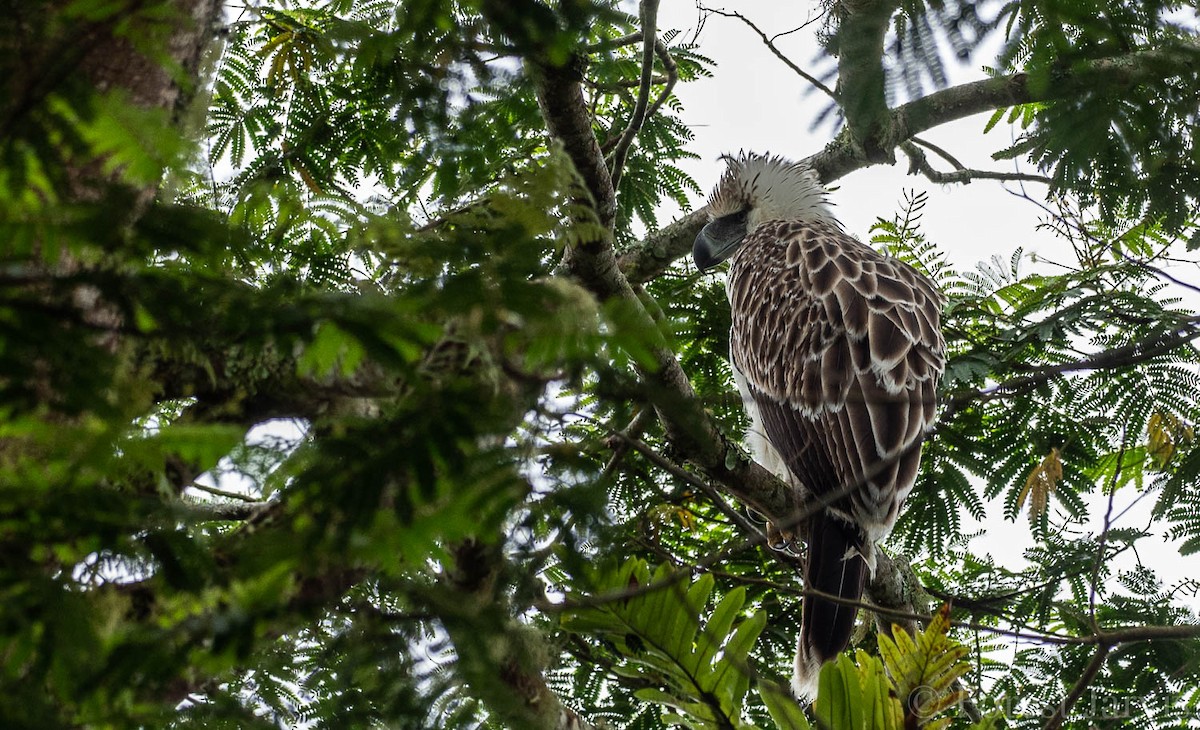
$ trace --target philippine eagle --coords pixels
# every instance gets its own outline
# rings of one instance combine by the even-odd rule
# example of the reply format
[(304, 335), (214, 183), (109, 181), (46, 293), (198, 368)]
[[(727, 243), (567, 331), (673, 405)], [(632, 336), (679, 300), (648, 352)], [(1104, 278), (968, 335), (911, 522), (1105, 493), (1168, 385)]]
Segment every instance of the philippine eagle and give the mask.
[[(794, 528), (808, 539), (804, 569), (806, 588), (853, 601), (860, 599), (868, 573), (874, 570), (874, 545), (890, 532), (917, 475), (921, 440), (935, 421), (936, 387), (944, 368), (944, 341), (939, 327), (943, 298), (931, 281), (906, 263), (882, 255), (842, 231), (826, 201), (827, 194), (812, 168), (777, 157), (743, 154), (725, 158), (729, 166), (708, 200), (709, 222), (696, 238), (692, 254), (701, 271), (730, 259), (727, 288), (732, 314), (730, 345), (733, 374), (751, 423), (747, 439), (757, 460), (798, 490), (800, 510), (813, 512)], [(820, 666), (847, 648), (857, 611), (854, 607), (806, 594), (804, 601), (792, 686), (798, 697), (814, 697)]]

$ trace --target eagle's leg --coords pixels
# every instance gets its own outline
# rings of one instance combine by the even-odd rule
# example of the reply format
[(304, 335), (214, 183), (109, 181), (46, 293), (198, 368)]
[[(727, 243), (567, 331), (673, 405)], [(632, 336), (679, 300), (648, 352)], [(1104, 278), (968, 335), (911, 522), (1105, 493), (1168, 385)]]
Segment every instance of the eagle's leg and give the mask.
[(773, 550), (793, 552), (796, 545), (797, 532), (789, 526), (780, 529), (777, 523), (769, 519), (763, 514), (752, 508), (748, 507), (747, 514), (753, 522), (764, 526), (768, 546)]
[(766, 526), (767, 544), (773, 549), (781, 551), (792, 551), (796, 544), (796, 539), (797, 535), (795, 530), (788, 525), (781, 529), (775, 522), (767, 521)]

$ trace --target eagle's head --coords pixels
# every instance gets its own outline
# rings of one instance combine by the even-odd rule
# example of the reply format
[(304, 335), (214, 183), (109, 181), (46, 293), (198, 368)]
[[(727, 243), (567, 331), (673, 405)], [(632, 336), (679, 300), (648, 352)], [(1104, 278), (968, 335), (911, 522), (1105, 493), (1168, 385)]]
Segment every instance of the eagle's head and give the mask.
[(827, 202), (827, 193), (812, 167), (776, 156), (739, 152), (737, 156), (726, 155), (722, 157), (729, 165), (708, 200), (709, 222), (698, 235), (693, 247), (693, 257), (700, 271), (710, 268), (730, 257), (747, 234), (763, 223), (774, 220), (805, 221), (822, 221), (837, 224)]

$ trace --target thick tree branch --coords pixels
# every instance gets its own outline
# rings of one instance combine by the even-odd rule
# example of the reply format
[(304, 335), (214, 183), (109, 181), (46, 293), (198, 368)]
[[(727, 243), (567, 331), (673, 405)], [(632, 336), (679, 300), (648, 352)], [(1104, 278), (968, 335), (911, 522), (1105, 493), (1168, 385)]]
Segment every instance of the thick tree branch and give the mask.
[(493, 713), (510, 727), (537, 730), (591, 730), (592, 725), (564, 705), (545, 683), (543, 652), (538, 644), (543, 640), (530, 628), (516, 623), (504, 594), (502, 540), (490, 543), (468, 540), (451, 549), (453, 561), (440, 581), (446, 590), (430, 595), (435, 610), (455, 645), (458, 655), (458, 668)]
[[(532, 60), (528, 62), (534, 79), (538, 102), (551, 136), (560, 142), (572, 161), (592, 201), (599, 223), (606, 229), (611, 230), (616, 220), (616, 195), (611, 175), (591, 125), (591, 118), (581, 84), (583, 78), (582, 59), (575, 58), (563, 66)], [(610, 249), (611, 243), (605, 240), (583, 241), (580, 246), (593, 249)]]
[(885, 76), (883, 66), (884, 38), (891, 16), (899, 4), (898, 0), (845, 0), (834, 7), (840, 16), (837, 33), (839, 63), (837, 97), (844, 111), (848, 130), (857, 150), (869, 162), (894, 162), (894, 143), (890, 144), (887, 132), (890, 124), (885, 94)]
[(160, 400), (191, 398), (196, 401), (188, 410), (189, 417), (203, 423), (236, 423), (247, 427), (275, 418), (298, 418), (314, 421), (349, 413), (363, 414), (373, 399), (395, 397), (403, 392), (405, 384), (394, 372), (372, 361), (363, 362), (353, 373), (323, 376), (306, 376), (299, 372), (295, 356), (267, 346), (249, 353), (243, 342), (212, 342), (207, 350), (194, 349), (178, 355), (167, 351), (156, 341), (135, 342), (132, 360), (149, 373), (160, 387), (155, 397)]
[[(865, 588), (871, 603), (885, 610), (895, 612), (889, 617), (875, 609), (875, 620), (877, 630), (891, 636), (893, 632), (893, 626), (898, 626), (911, 636), (916, 636), (921, 624), (928, 624), (927, 620), (919, 622), (913, 616), (929, 614), (929, 607), (923, 598), (929, 596), (908, 560), (902, 556), (889, 556), (881, 549), (876, 552), (876, 570)], [(961, 680), (956, 679), (951, 689), (956, 692), (963, 692), (962, 709), (973, 723), (982, 719), (982, 713)]]
[[(561, 143), (597, 203), (597, 216), (608, 234), (579, 242), (570, 249), (566, 263), (570, 273), (602, 301), (616, 301), (626, 308), (636, 327), (648, 333), (658, 328), (619, 267), (611, 245), (611, 230), (616, 216), (611, 181), (592, 129), (578, 74), (543, 65), (536, 69), (534, 79), (540, 106), (551, 135)], [(763, 513), (788, 514), (792, 504), (790, 488), (747, 458), (723, 436), (701, 406), (671, 347), (663, 343), (653, 348), (654, 364), (640, 369), (670, 440), (691, 460), (735, 495)]]
[(690, 252), (696, 236), (708, 221), (707, 211), (703, 208), (690, 213), (659, 230), (649, 233), (645, 239), (621, 255), (619, 262), (621, 271), (632, 283), (643, 283), (660, 275), (676, 260)]
[(892, 142), (897, 143), (936, 126), (978, 113), (1021, 104), (1070, 98), (1082, 93), (1112, 93), (1141, 84), (1159, 81), (1184, 73), (1194, 73), (1200, 63), (1200, 40), (1190, 39), (1169, 47), (1134, 52), (1121, 56), (1078, 63), (1070, 68), (1039, 76), (1022, 73), (982, 80), (945, 89), (898, 107), (892, 114)]
[(256, 503), (243, 501), (233, 502), (207, 502), (189, 499), (183, 499), (181, 509), (191, 520), (202, 521), (208, 520), (241, 522), (252, 519), (269, 508), (271, 503), (261, 502)]
[(228, 491), (202, 484), (194, 482), (187, 485), (187, 488), (195, 489), (216, 496), (226, 499), (230, 499), (244, 503), (254, 505), (263, 503), (262, 499), (241, 493), (233, 492)]
[[(1083, 93), (1110, 93), (1139, 84), (1155, 82), (1181, 74), (1194, 72), (1200, 62), (1200, 40), (1181, 41), (1172, 47), (1135, 52), (1112, 58), (1079, 63), (1050, 77), (1036, 78), (1020, 73), (964, 84), (936, 92), (893, 109), (880, 139), (871, 145), (892, 149), (916, 135), (938, 126), (979, 113), (1026, 103), (1064, 99)], [(643, 281), (661, 273), (675, 260), (689, 253), (696, 234), (704, 221), (703, 209), (689, 213), (665, 228), (653, 233), (621, 257), (622, 268), (634, 281)], [(826, 184), (880, 161), (868, 157), (852, 139), (848, 130), (844, 130), (822, 150), (806, 159)]]
[[(696, 397), (673, 352), (664, 343), (653, 350), (655, 365), (641, 369), (671, 444), (725, 489), (768, 516), (796, 516), (791, 489), (739, 454), (698, 406)], [(617, 262), (611, 246), (611, 235), (599, 236), (574, 246), (568, 258), (568, 270), (601, 300), (626, 305), (637, 324), (651, 331), (655, 324), (631, 288), (629, 277), (638, 282), (664, 270), (671, 260), (687, 251), (703, 219), (703, 212), (695, 212), (673, 226), (669, 236), (658, 235)], [(616, 198), (587, 114), (578, 75), (543, 67), (534, 75), (540, 105), (552, 136), (561, 143), (596, 202), (598, 219), (610, 232), (613, 219), (607, 204)], [(870, 139), (852, 141), (846, 134), (809, 160), (826, 182), (887, 157), (896, 146), (940, 118), (940, 123), (977, 111), (965, 103), (948, 103), (943, 107), (915, 107), (908, 105), (883, 116), (884, 124), (865, 107), (857, 132), (870, 134)], [(1200, 634), (1200, 627), (1133, 627), (1081, 637), (1021, 634), (1028, 638), (1049, 643), (1114, 645), (1123, 641), (1191, 638)], [(1007, 85), (987, 81), (974, 92), (996, 106), (1001, 100), (1017, 104), (1022, 95), (1033, 96), (1026, 79), (1020, 75), (1007, 78)], [(890, 582), (872, 589), (872, 599), (877, 595), (899, 603), (888, 592), (897, 586)], [(875, 83), (866, 73), (857, 79), (851, 74), (850, 87)], [(726, 550), (694, 567), (703, 567), (727, 558)], [(915, 612), (891, 610), (873, 602), (870, 608), (894, 615)], [(862, 23), (878, 22), (879, 15), (861, 15)], [(593, 596), (594, 601), (615, 600), (620, 595)], [(665, 585), (639, 586), (636, 591), (657, 590)], [(544, 610), (564, 610), (569, 605), (545, 605)], [(921, 101), (944, 95), (940, 99), (954, 101), (942, 91)], [(886, 21), (881, 9), (892, 5), (872, 6)], [(1007, 89), (1007, 97), (987, 93)], [(733, 548), (739, 551), (753, 545), (741, 543)], [(904, 137), (892, 136), (902, 129)]]
[(1067, 696), (1060, 702), (1055, 705), (1044, 726), (1044, 730), (1057, 730), (1062, 727), (1070, 711), (1090, 685), (1104, 665), (1112, 647), (1108, 644), (1099, 644), (1096, 649), (1091, 660)]
[(1135, 626), (1104, 630), (1068, 643), (1105, 645), (1114, 645), (1144, 641), (1167, 640), (1183, 640), (1200, 639), (1200, 625), (1194, 624), (1184, 624), (1175, 626)]

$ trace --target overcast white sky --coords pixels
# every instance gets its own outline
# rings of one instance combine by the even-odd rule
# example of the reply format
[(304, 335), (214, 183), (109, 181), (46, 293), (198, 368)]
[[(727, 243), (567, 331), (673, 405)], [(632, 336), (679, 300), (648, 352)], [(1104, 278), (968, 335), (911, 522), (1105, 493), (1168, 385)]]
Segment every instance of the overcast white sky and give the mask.
[[(710, 17), (699, 35), (699, 51), (717, 63), (713, 77), (675, 87), (684, 107), (683, 117), (696, 134), (690, 148), (701, 157), (682, 165), (707, 192), (725, 166), (717, 160), (720, 154), (745, 149), (798, 159), (819, 151), (834, 134), (827, 124), (813, 132), (812, 121), (826, 103), (821, 92), (810, 93), (806, 82), (771, 54), (754, 31), (735, 18)], [(938, 186), (921, 177), (907, 176), (907, 160), (902, 154), (896, 166), (875, 166), (840, 179), (832, 196), (837, 214), (849, 232), (865, 240), (876, 217), (891, 218), (906, 189), (926, 190), (930, 196), (922, 223), (925, 234), (944, 249), (960, 269), (997, 254), (1007, 259), (1018, 246), (1051, 261), (1073, 262), (1069, 248), (1049, 234), (1035, 230), (1044, 213), (1034, 205), (1004, 191), (1000, 183), (982, 180), (965, 186)], [(1011, 172), (1014, 162), (994, 162), (989, 155), (1011, 142), (1011, 130), (1002, 124), (982, 137), (987, 114), (964, 119), (921, 135), (950, 152), (970, 167)], [(1024, 516), (1013, 522), (1005, 521), (1001, 502), (988, 504), (989, 518), (980, 526), (964, 520), (967, 531), (983, 527), (986, 533), (972, 542), (974, 550), (992, 553), (1002, 565), (1015, 569), (1023, 565), (1022, 552), (1033, 543)], [(799, 27), (819, 12), (819, 2), (731, 1), (705, 0), (708, 6), (743, 13), (769, 36)], [(1183, 557), (1165, 538), (1146, 538), (1137, 551), (1170, 585), (1184, 578), (1200, 576), (1200, 556)], [(795, 63), (811, 73), (817, 70), (812, 63), (819, 47), (814, 37), (820, 21), (776, 40), (776, 45)], [(659, 30), (678, 29), (689, 39), (696, 31), (700, 15), (694, 0), (663, 0), (659, 13)], [(1155, 495), (1140, 496), (1129, 487), (1115, 494), (1115, 514), (1136, 503), (1116, 524), (1122, 527), (1146, 527)], [(981, 54), (964, 67), (949, 69), (952, 84), (984, 78), (980, 67), (995, 59)], [(1101, 528), (1108, 500), (1098, 494), (1090, 500), (1094, 531)], [(1043, 186), (1028, 183), (1026, 190), (1036, 199), (1044, 199)], [(1133, 567), (1132, 554), (1117, 563), (1122, 568)], [(1196, 282), (1195, 268), (1179, 274)], [(677, 214), (674, 210), (662, 214), (664, 224)]]

